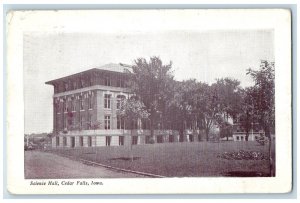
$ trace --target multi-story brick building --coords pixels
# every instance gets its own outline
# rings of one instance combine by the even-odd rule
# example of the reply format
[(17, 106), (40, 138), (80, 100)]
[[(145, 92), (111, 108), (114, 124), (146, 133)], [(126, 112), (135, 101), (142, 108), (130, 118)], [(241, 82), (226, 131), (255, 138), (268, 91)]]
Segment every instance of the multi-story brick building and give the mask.
[[(150, 134), (149, 126), (141, 121), (134, 124), (126, 123), (122, 118), (118, 116), (117, 112), (123, 98), (130, 98), (131, 92), (128, 87), (129, 75), (122, 66), (115, 64), (109, 64), (98, 68), (92, 69), (82, 72), (46, 82), (46, 84), (54, 85), (53, 106), (53, 132), (55, 135), (52, 140), (52, 147), (82, 147), (103, 146), (120, 145), (139, 144), (146, 144), (150, 142)], [(179, 135), (178, 131), (170, 130), (154, 130), (155, 142), (159, 143), (166, 142), (191, 141), (197, 140), (191, 138), (191, 134), (186, 134), (184, 139)], [(134, 130), (128, 130), (133, 129), (131, 125), (135, 125)]]

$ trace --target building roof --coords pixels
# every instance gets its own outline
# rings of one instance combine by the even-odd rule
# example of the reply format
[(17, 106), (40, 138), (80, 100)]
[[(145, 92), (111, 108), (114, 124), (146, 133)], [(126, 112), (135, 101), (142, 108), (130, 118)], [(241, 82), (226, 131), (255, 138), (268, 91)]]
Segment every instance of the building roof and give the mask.
[(124, 73), (126, 70), (123, 65), (122, 67), (120, 64), (109, 63), (109, 64), (104, 65), (98, 68), (95, 69), (104, 70), (116, 72)]
[(99, 67), (90, 69), (74, 74), (63, 77), (57, 79), (51, 80), (46, 82), (46, 84), (52, 84), (58, 81), (65, 80), (63, 79), (71, 78), (75, 76), (79, 76), (85, 74), (85, 73), (102, 72), (106, 72), (123, 73), (128, 73), (127, 68), (118, 64), (110, 63)]

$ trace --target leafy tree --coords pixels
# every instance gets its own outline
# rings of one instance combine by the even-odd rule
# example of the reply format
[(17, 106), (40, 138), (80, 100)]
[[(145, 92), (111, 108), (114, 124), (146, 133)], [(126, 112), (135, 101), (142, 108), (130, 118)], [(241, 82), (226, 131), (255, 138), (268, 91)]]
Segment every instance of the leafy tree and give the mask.
[(218, 92), (218, 85), (209, 85), (205, 83), (198, 82), (193, 79), (185, 81), (180, 82), (175, 92), (174, 100), (181, 113), (182, 117), (183, 124), (181, 129), (186, 129), (186, 122), (192, 122), (194, 130), (200, 129), (204, 129), (207, 141), (209, 139), (209, 135), (212, 128), (217, 122), (220, 117), (221, 113), (221, 101)]
[(274, 177), (274, 167), (273, 160), (271, 154), (271, 150), (272, 142), (271, 133), (274, 133), (275, 129), (275, 87), (274, 83), (275, 75), (275, 63), (264, 60), (261, 61), (260, 70), (256, 70), (248, 69), (247, 73), (252, 77), (255, 82), (252, 93), (254, 104), (255, 115), (256, 115), (261, 126), (263, 127), (265, 134), (269, 139), (269, 143), (270, 165), (270, 175)]
[[(192, 79), (189, 80), (184, 81), (180, 82), (177, 82), (174, 86), (174, 96), (171, 102), (171, 104), (173, 107), (172, 111), (170, 114), (170, 119), (174, 118), (178, 119), (175, 121), (176, 125), (176, 129), (180, 131), (181, 135), (183, 132), (187, 127), (187, 123), (192, 121), (195, 115), (197, 115), (193, 111), (193, 95), (196, 89), (198, 84), (197, 84), (196, 80)], [(174, 113), (176, 113), (176, 116), (174, 116)]]
[(212, 85), (215, 86), (218, 96), (219, 101), (220, 99), (220, 109), (224, 115), (224, 117), (228, 123), (228, 117), (234, 118), (237, 116), (240, 111), (241, 107), (242, 94), (241, 93), (242, 89), (240, 86), (240, 81), (230, 78), (226, 77), (226, 78), (217, 79), (217, 82)]
[(222, 138), (226, 137), (226, 138), (228, 142), (229, 137), (232, 137), (232, 126), (229, 122), (225, 121), (224, 121), (220, 123), (219, 122), (220, 132), (220, 137)]
[(253, 124), (256, 124), (257, 121), (255, 113), (254, 100), (254, 91), (253, 87), (247, 87), (243, 92), (243, 99), (241, 103), (242, 103), (240, 111), (239, 122), (241, 126), (242, 126), (246, 133), (245, 140), (248, 141), (249, 135), (250, 130), (253, 128)]
[[(129, 98), (131, 99), (125, 99), (121, 101), (121, 105), (120, 108), (117, 113), (120, 117), (125, 119), (127, 122), (128, 123), (138, 122), (138, 120), (145, 119), (146, 119), (149, 117), (149, 113), (146, 111), (145, 106), (142, 102), (138, 100), (134, 97)], [(130, 147), (131, 151), (131, 159), (133, 162), (132, 143), (132, 137), (133, 125), (130, 125), (131, 131), (131, 143)]]
[(249, 68), (247, 73), (254, 79), (255, 83), (254, 87), (252, 88), (252, 92), (251, 94), (253, 98), (254, 107), (255, 113), (258, 117), (258, 121), (263, 128), (266, 136), (270, 138), (271, 133), (274, 132), (275, 126), (275, 88), (274, 84), (275, 74), (275, 63), (267, 61), (262, 61), (261, 63), (260, 70), (256, 71)]
[(157, 127), (163, 118), (162, 118), (165, 114), (166, 106), (172, 96), (173, 88), (172, 86), (173, 82), (173, 76), (171, 70), (172, 66), (172, 62), (166, 65), (164, 65), (159, 57), (154, 56), (148, 61), (144, 58), (139, 58), (135, 60), (130, 72), (134, 74), (130, 74), (132, 83), (131, 82), (131, 87), (135, 95), (144, 103), (149, 115), (151, 135), (153, 136), (153, 131), (155, 127)]
[(217, 90), (216, 86), (213, 85), (209, 86), (208, 84), (199, 82), (195, 91), (191, 94), (192, 96), (192, 105), (193, 111), (197, 116), (200, 122), (200, 126), (205, 130), (206, 139), (208, 142), (209, 136), (209, 134), (212, 128), (216, 123), (217, 125), (217, 120), (220, 116), (221, 108), (220, 101)]

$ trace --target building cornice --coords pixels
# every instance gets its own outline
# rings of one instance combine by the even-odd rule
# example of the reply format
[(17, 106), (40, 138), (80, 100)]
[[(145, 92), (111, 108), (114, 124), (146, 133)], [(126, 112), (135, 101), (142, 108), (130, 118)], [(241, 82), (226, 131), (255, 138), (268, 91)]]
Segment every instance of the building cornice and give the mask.
[(66, 96), (70, 95), (84, 92), (88, 91), (97, 90), (109, 91), (116, 92), (130, 93), (130, 89), (129, 88), (117, 87), (109, 86), (97, 85), (93, 85), (95, 86), (86, 87), (78, 89), (67, 91), (59, 93), (54, 94), (53, 97), (57, 97)]

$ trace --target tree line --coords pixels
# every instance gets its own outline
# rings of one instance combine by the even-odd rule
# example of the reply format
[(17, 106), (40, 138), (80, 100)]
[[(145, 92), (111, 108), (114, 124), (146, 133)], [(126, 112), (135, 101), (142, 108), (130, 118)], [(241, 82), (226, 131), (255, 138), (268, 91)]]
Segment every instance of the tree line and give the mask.
[(232, 135), (232, 127), (230, 119), (232, 119), (239, 122), (246, 132), (246, 140), (248, 140), (250, 130), (253, 128), (253, 123), (258, 124), (268, 138), (275, 130), (275, 100), (274, 96), (275, 92), (274, 82), (275, 74), (275, 66), (274, 62), (262, 60), (258, 70), (247, 69), (245, 73), (254, 80), (254, 85), (246, 88), (241, 87), (239, 80), (228, 77), (216, 79), (214, 83), (210, 84), (192, 79), (181, 81), (175, 81), (172, 66), (172, 61), (165, 65), (159, 57), (153, 56), (148, 61), (144, 58), (137, 58), (131, 66), (126, 66), (130, 76), (129, 85), (134, 96), (130, 99), (124, 100), (119, 114), (129, 120), (148, 119), (152, 137), (154, 129), (167, 129), (178, 130), (182, 135), (185, 129), (190, 129), (196, 132), (203, 131), (207, 141), (214, 126), (218, 126), (220, 130), (219, 136), (227, 138)]

